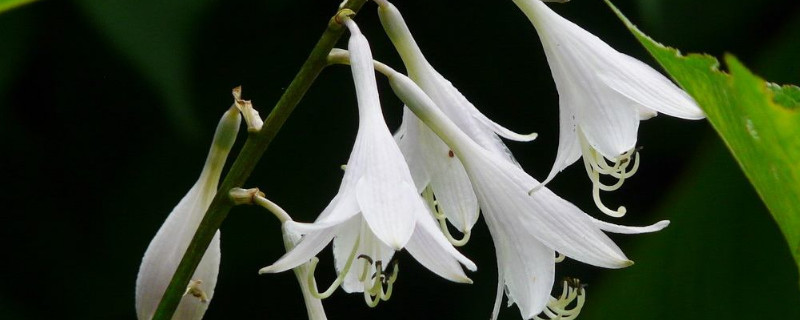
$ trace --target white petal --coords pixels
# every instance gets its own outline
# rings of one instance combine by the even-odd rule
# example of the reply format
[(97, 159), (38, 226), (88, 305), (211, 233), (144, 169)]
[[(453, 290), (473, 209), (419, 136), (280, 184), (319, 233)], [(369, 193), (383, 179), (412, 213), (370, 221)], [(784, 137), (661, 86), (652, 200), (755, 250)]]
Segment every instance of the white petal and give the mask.
[(670, 221), (666, 220), (663, 220), (649, 226), (639, 227), (635, 227), (619, 225), (606, 222), (592, 218), (596, 226), (605, 231), (610, 232), (622, 234), (636, 234), (656, 232), (661, 230), (665, 228), (669, 225)]
[(539, 314), (545, 307), (550, 297), (550, 292), (554, 282), (555, 272), (554, 251), (540, 242), (525, 229), (523, 225), (516, 223), (512, 220), (492, 215), (486, 215), (486, 221), (493, 238), (497, 254), (499, 273), (505, 286), (509, 304), (516, 303), (520, 310), (523, 319), (529, 319)]
[(444, 171), (440, 171), (431, 181), (431, 187), (433, 190), (440, 208), (454, 227), (462, 233), (469, 232), (477, 221), (479, 214), (479, 208), (476, 196), (474, 192), (470, 181), (460, 161), (454, 159), (451, 166)]
[[(347, 261), (352, 253), (360, 234), (361, 224), (363, 223), (363, 219), (357, 218), (356, 219), (352, 219), (341, 226), (341, 232), (333, 239), (333, 248), (334, 264), (337, 275), (343, 272)], [(359, 286), (359, 282), (356, 275), (355, 279), (348, 274), (342, 284), (342, 288), (347, 292), (357, 292), (359, 287), (363, 292), (363, 285)], [(361, 265), (357, 260), (350, 268), (354, 268)]]
[(410, 178), (405, 181), (394, 176), (391, 168), (383, 168), (376, 166), (375, 170), (363, 177), (356, 185), (357, 199), (361, 208), (363, 217), (377, 237), (396, 250), (401, 250), (406, 244), (414, 231), (415, 219), (409, 213), (420, 208), (424, 208), (420, 198), (416, 193), (416, 190), (410, 182)]
[(355, 191), (340, 191), (323, 211), (314, 223), (304, 223), (293, 221), (287, 221), (284, 226), (289, 232), (301, 234), (302, 235), (315, 232), (333, 227), (337, 225), (341, 224), (350, 219), (360, 211), (355, 196)]
[[(206, 162), (197, 181), (171, 212), (150, 243), (144, 255), (137, 277), (135, 294), (137, 315), (139, 319), (151, 319), (175, 271), (216, 193), (220, 175), (230, 150), (235, 141), (241, 121), (240, 113), (234, 108), (225, 113), (218, 124)], [(206, 295), (209, 302), (213, 295), (218, 274), (220, 258), (219, 231), (216, 232), (191, 279), (202, 281), (200, 288)], [(208, 302), (201, 303), (195, 296), (183, 297), (175, 314), (183, 319), (201, 319), (208, 306)]]
[(442, 141), (426, 126), (420, 122), (420, 137), (419, 146), (424, 163), (431, 175), (430, 186), (434, 193), (441, 209), (453, 225), (461, 232), (468, 232), (477, 221), (479, 212), (477, 200), (470, 181), (460, 161), (455, 155), (454, 151)]
[(483, 113), (477, 112), (472, 116), (478, 120), (482, 123), (487, 127), (491, 128), (494, 132), (500, 136), (510, 140), (524, 142), (529, 142), (534, 140), (538, 137), (538, 133), (520, 134), (512, 131), (498, 124), (487, 117)]
[(471, 102), (452, 85), (453, 84), (431, 67), (427, 72), (428, 74), (424, 80), (419, 80), (420, 87), (451, 120), (472, 139), (485, 149), (497, 154), (503, 154), (511, 161), (516, 163), (516, 161), (511, 153), (499, 137), (495, 134), (494, 127), (486, 125), (480, 118), (485, 118)]
[(472, 271), (477, 270), (477, 266), (470, 260), (457, 251), (446, 239), (436, 225), (432, 217), (426, 213), (418, 213), (418, 215), (422, 215), (418, 221), (418, 225), (413, 236), (406, 246), (409, 253), (421, 264), (438, 275), (444, 278), (455, 282), (468, 283), (472, 282), (464, 273), (459, 264), (459, 262)]
[(634, 102), (607, 88), (599, 89), (586, 93), (594, 95), (592, 105), (575, 109), (576, 120), (585, 137), (591, 146), (608, 159), (614, 159), (635, 147), (639, 122), (639, 113)]
[(395, 251), (376, 238), (374, 234), (365, 223), (363, 219), (359, 218), (350, 221), (342, 227), (342, 230), (334, 240), (334, 257), (337, 274), (341, 273), (345, 265), (347, 260), (353, 252), (353, 247), (356, 243), (356, 238), (358, 238), (358, 247), (355, 252), (355, 259), (352, 263), (351, 268), (345, 278), (341, 286), (343, 290), (349, 293), (356, 292), (364, 292), (364, 283), (359, 281), (359, 277), (363, 274), (365, 266), (370, 267), (367, 271), (370, 276), (376, 271), (374, 265), (367, 265), (364, 260), (356, 258), (363, 255), (367, 256), (374, 261), (382, 260), (382, 269), (386, 270)]
[(308, 262), (311, 258), (315, 256), (330, 243), (339, 228), (333, 227), (304, 235), (300, 242), (290, 251), (285, 254), (277, 261), (272, 265), (262, 268), (258, 273), (277, 273), (292, 269), (304, 263)]
[(388, 130), (382, 116), (373, 66), (372, 56), (367, 41), (360, 32), (354, 21), (349, 19), (345, 22), (351, 33), (349, 44), (351, 65), (359, 108), (359, 128), (357, 144), (363, 144), (355, 161), (359, 163), (363, 158), (363, 175), (356, 183), (356, 198), (366, 221), (377, 237), (396, 250), (401, 249), (412, 235), (414, 227), (414, 218), (408, 215), (414, 208), (424, 206), (419, 198), (408, 168), (402, 154)]
[(581, 151), (577, 134), (577, 126), (574, 115), (569, 108), (561, 108), (560, 113), (559, 142), (555, 161), (553, 167), (547, 177), (542, 183), (544, 186), (548, 183), (560, 172), (578, 160), (581, 156)]
[(426, 188), (430, 181), (430, 175), (425, 165), (423, 152), (420, 148), (420, 134), (421, 126), (425, 125), (406, 107), (403, 108), (403, 118), (400, 129), (396, 132), (394, 136), (407, 164), (418, 193), (420, 193)]
[[(500, 159), (493, 159), (492, 154), (486, 153), (482, 155), (469, 155), (470, 162), (465, 162), (465, 166), (473, 181), (480, 204), (486, 219), (505, 219), (518, 224), (547, 246), (572, 258), (593, 265), (610, 268), (618, 268), (627, 266), (631, 263), (614, 242), (605, 235), (583, 211), (553, 193), (544, 186), (530, 197), (526, 191), (539, 183), (515, 166)], [(503, 214), (503, 218), (489, 216)]]
[(608, 86), (619, 93), (645, 107), (672, 116), (687, 119), (703, 119), (705, 115), (694, 100), (685, 92), (664, 76), (646, 64), (632, 57), (619, 53), (615, 58), (618, 63), (617, 68), (610, 68), (598, 74), (599, 78)]
[(401, 57), (408, 71), (410, 77), (457, 125), (480, 144), (491, 151), (506, 154), (510, 160), (514, 158), (502, 142), (495, 134), (495, 132), (515, 140), (526, 141), (532, 140), (531, 136), (518, 135), (504, 128), (489, 120), (484, 116), (451, 83), (434, 69), (426, 59), (413, 37), (401, 14), (396, 7), (387, 1), (380, 1), (378, 10), (380, 18), (385, 30)]
[(349, 19), (345, 23), (351, 33), (349, 40), (348, 47), (350, 54), (350, 64), (355, 86), (359, 110), (360, 125), (365, 121), (382, 121), (382, 116), (380, 106), (380, 101), (378, 93), (371, 51), (367, 39), (361, 34), (353, 20)]

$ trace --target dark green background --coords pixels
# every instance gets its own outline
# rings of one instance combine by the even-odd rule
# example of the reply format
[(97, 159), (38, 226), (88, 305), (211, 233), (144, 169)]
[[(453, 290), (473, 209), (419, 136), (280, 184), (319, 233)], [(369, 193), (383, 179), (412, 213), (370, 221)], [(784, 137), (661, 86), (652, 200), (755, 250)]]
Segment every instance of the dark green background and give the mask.
[[(5, 244), (0, 273), (0, 319), (90, 318), (95, 319), (134, 319), (134, 282), (142, 254), (165, 217), (197, 177), (218, 118), (231, 103), (230, 88), (243, 84), (245, 95), (266, 115), (309, 52), (340, 1), (85, 0), (67, 1), (42, 1), (0, 15), (0, 177), (3, 208), (0, 236)], [(778, 229), (726, 150), (707, 123), (684, 121), (661, 116), (642, 123), (639, 144), (644, 146), (641, 170), (618, 192), (603, 195), (608, 206), (627, 205), (629, 213), (619, 223), (644, 224), (670, 218), (670, 228), (652, 235), (614, 237), (637, 264), (624, 270), (605, 270), (568, 261), (559, 265), (557, 274), (581, 278), (590, 285), (582, 319), (800, 319), (800, 295), (796, 270)], [(540, 132), (536, 143), (508, 143), (528, 172), (540, 179), (548, 172), (557, 148), (557, 94), (534, 28), (510, 1), (444, 0), (395, 0), (430, 61), (488, 116), (516, 130)], [(685, 51), (732, 52), (765, 78), (778, 82), (800, 83), (800, 2), (792, 0), (769, 1), (619, 0), (614, 2), (638, 25), (656, 39)], [(250, 181), (299, 220), (311, 221), (335, 194), (356, 130), (356, 105), (347, 67), (333, 67), (323, 73), (272, 145)], [(257, 276), (257, 270), (275, 261), (283, 252), (278, 222), (263, 210), (236, 207), (222, 227), (223, 260), (217, 290), (206, 319), (292, 319), (306, 316), (293, 274)], [(369, 310), (359, 296), (338, 292), (326, 302), (329, 318), (456, 319), (487, 319), (491, 311), (497, 274), (491, 240), (481, 221), (464, 252), (480, 266), (472, 285), (451, 284), (432, 275), (404, 253), (399, 254), (401, 271), (393, 299)], [(575, 0), (565, 5), (552, 4), (555, 10), (603, 38), (619, 50), (653, 62), (601, 0)], [(579, 164), (563, 172), (550, 187), (591, 214), (600, 216), (590, 197), (590, 184)], [(399, 69), (402, 65), (379, 26), (374, 4), (368, 3), (356, 20), (371, 42), (375, 57)], [(391, 128), (398, 126), (401, 105), (380, 79), (386, 116)], [(318, 277), (324, 285), (333, 279), (330, 251), (323, 252)], [(503, 308), (502, 319), (519, 319), (517, 307)]]

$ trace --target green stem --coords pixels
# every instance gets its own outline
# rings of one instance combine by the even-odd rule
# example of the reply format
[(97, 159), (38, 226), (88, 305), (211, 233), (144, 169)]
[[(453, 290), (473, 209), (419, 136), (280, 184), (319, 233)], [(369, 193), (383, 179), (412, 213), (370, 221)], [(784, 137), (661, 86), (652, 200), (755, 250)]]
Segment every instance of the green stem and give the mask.
[[(267, 148), (301, 99), (327, 64), (327, 56), (342, 35), (345, 29), (337, 19), (338, 13), (329, 22), (327, 28), (315, 46), (302, 67), (267, 118), (261, 130), (257, 132), (249, 134), (248, 138), (224, 180), (195, 234), (165, 292), (153, 318), (155, 320), (164, 320), (171, 319), (196, 268), (211, 241), (213, 236), (227, 216), (228, 212), (234, 205), (228, 196), (228, 191), (236, 187), (242, 187)], [(342, 8), (357, 12), (367, 0), (348, 0)]]

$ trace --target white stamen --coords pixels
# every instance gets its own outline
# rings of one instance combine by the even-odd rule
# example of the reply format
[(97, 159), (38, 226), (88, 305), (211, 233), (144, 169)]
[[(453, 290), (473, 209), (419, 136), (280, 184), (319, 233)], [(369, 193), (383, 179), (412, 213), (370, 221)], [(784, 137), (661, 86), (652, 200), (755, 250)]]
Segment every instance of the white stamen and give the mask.
[[(551, 297), (546, 307), (542, 312), (545, 317), (536, 316), (534, 319), (539, 320), (566, 320), (575, 319), (579, 314), (585, 302), (586, 294), (584, 289), (579, 282), (575, 281), (575, 283), (570, 284), (570, 281), (566, 280), (563, 283), (563, 289), (561, 295), (557, 298)], [(574, 307), (568, 307), (574, 303)]]
[(453, 246), (460, 247), (468, 243), (471, 233), (469, 230), (465, 231), (461, 239), (456, 239), (450, 231), (447, 225), (447, 219), (445, 214), (439, 205), (430, 187), (426, 187), (423, 191), (422, 196), (428, 205), (433, 215), (437, 220), (441, 231), (446, 238)]
[[(614, 217), (623, 217), (627, 211), (624, 206), (619, 206), (616, 210), (612, 210), (604, 205), (600, 197), (600, 191), (614, 191), (620, 188), (626, 179), (630, 177), (638, 171), (640, 156), (636, 148), (630, 150), (610, 161), (612, 165), (609, 164), (607, 159), (593, 148), (586, 140), (579, 128), (578, 135), (585, 169), (592, 183), (592, 194), (596, 205), (604, 214)], [(606, 175), (618, 179), (614, 184), (605, 184), (600, 181), (600, 175)], [(632, 168), (628, 169), (632, 162)]]
[(350, 270), (352, 266), (358, 247), (360, 241), (360, 237), (358, 237), (348, 258), (343, 269), (328, 289), (321, 293), (318, 291), (314, 275), (317, 264), (319, 259), (315, 257), (311, 259), (308, 274), (308, 285), (310, 293), (317, 299), (323, 299), (327, 298), (339, 287)]
[(557, 252), (555, 254), (555, 262), (558, 263), (562, 262), (564, 261), (566, 256)]
[[(392, 274), (387, 278), (386, 274), (383, 272), (382, 261), (380, 260), (374, 262), (375, 272), (372, 277), (367, 277), (369, 267), (374, 264), (370, 258), (362, 255), (358, 258), (364, 258), (365, 262), (364, 270), (359, 280), (363, 282), (364, 288), (364, 298), (367, 305), (372, 308), (376, 307), (380, 301), (388, 301), (392, 295), (393, 289), (393, 285), (397, 278), (399, 270), (398, 263), (394, 262)], [(386, 287), (384, 291), (384, 286)]]

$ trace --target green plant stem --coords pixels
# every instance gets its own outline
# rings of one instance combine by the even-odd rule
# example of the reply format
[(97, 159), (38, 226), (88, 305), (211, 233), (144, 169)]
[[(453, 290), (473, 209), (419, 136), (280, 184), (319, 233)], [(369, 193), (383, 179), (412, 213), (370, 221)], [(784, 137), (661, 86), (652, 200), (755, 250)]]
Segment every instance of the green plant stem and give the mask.
[[(273, 139), (304, 95), (327, 64), (327, 56), (342, 35), (345, 29), (337, 19), (338, 13), (329, 22), (327, 28), (298, 73), (266, 119), (261, 130), (250, 134), (219, 189), (196, 232), (166, 290), (153, 318), (155, 320), (171, 319), (180, 302), (192, 275), (197, 267), (213, 236), (227, 216), (229, 211), (234, 205), (227, 195), (232, 188), (242, 187)], [(367, 0), (348, 0), (342, 8), (357, 12)]]

